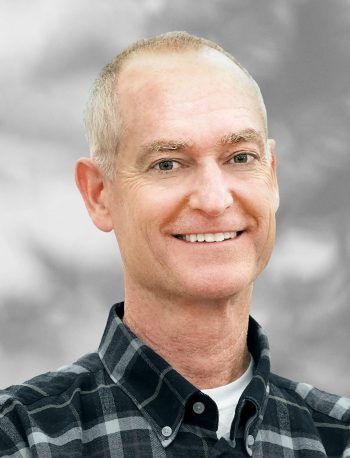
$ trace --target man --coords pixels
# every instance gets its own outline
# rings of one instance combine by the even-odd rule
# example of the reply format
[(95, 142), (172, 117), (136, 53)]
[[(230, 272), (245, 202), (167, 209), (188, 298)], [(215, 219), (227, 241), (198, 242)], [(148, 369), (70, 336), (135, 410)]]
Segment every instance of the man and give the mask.
[(92, 220), (101, 231), (115, 231), (123, 260), (125, 283), (125, 302), (113, 306), (98, 352), (83, 357), (74, 364), (3, 391), (0, 396), (0, 456), (107, 457), (228, 457), (232, 456), (281, 457), (350, 457), (350, 400), (321, 392), (306, 384), (292, 382), (270, 373), (268, 341), (260, 327), (249, 314), (253, 282), (268, 262), (275, 238), (275, 216), (279, 203), (276, 173), (275, 142), (267, 137), (266, 111), (258, 86), (246, 70), (231, 56), (214, 43), (185, 33), (171, 33), (134, 43), (105, 67), (95, 83), (86, 113), (86, 126), (92, 157), (79, 159), (76, 169), (76, 180)]

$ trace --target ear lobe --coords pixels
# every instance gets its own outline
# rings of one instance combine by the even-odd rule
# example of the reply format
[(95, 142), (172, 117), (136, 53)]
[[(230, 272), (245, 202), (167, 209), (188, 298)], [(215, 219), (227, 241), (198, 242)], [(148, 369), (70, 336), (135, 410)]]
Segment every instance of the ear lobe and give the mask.
[(112, 218), (111, 218), (108, 206), (108, 195), (106, 190), (104, 177), (100, 169), (94, 160), (87, 158), (81, 158), (76, 162), (75, 177), (76, 183), (85, 203), (86, 207), (93, 222), (100, 231), (109, 232), (113, 229)]
[(277, 160), (275, 151), (276, 147), (276, 143), (274, 139), (268, 139), (268, 146), (270, 154), (270, 160), (272, 183), (275, 194), (275, 207), (276, 211), (278, 210), (280, 201), (279, 196), (279, 189), (277, 177)]

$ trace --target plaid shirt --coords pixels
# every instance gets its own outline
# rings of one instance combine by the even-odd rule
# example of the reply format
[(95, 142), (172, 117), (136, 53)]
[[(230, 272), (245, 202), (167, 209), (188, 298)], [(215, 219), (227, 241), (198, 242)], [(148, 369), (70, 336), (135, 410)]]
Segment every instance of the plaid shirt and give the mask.
[(0, 456), (13, 458), (26, 457), (116, 457), (121, 458), (182, 457), (272, 457), (350, 457), (350, 401), (318, 390), (306, 384), (293, 382), (270, 373), (269, 349), (266, 337), (258, 324), (250, 317), (248, 337), (248, 347), (255, 361), (254, 376), (239, 400), (229, 439), (217, 439), (218, 411), (214, 402), (186, 380), (122, 324), (123, 304), (117, 304), (112, 308), (98, 352), (84, 356), (74, 364), (60, 369), (56, 372), (41, 375), (23, 384), (0, 391)]

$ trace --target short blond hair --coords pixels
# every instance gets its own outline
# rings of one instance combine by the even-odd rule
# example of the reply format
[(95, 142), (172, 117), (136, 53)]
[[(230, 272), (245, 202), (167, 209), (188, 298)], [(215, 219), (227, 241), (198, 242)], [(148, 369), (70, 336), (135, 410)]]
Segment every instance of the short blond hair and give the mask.
[(103, 67), (92, 87), (85, 111), (84, 122), (91, 156), (97, 163), (108, 178), (113, 179), (115, 170), (114, 164), (118, 149), (121, 132), (121, 117), (118, 111), (117, 86), (118, 77), (124, 63), (130, 59), (145, 52), (154, 52), (167, 50), (173, 52), (182, 52), (190, 50), (201, 50), (205, 48), (212, 48), (223, 54), (242, 70), (256, 92), (267, 132), (267, 118), (265, 104), (259, 86), (250, 74), (240, 63), (237, 59), (217, 44), (207, 39), (179, 31), (166, 33), (149, 38), (139, 40), (133, 43), (116, 56)]

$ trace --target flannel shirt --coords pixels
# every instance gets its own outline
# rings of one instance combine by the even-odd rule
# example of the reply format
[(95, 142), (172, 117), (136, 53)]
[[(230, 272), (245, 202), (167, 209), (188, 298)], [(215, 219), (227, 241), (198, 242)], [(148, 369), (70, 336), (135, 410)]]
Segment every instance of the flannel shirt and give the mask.
[(332, 457), (350, 457), (350, 401), (318, 390), (307, 384), (293, 382), (270, 373), (270, 365), (268, 341), (260, 326), (250, 317), (248, 335), (248, 346), (255, 362), (254, 376), (238, 402), (229, 438), (217, 440), (218, 411), (215, 403), (178, 373), (163, 359), (133, 334), (122, 322), (123, 303), (113, 305), (98, 352), (86, 355), (75, 363), (53, 372), (38, 376), (24, 384), (13, 386), (0, 392), (0, 456), (13, 458), (26, 457), (115, 457), (119, 458), (208, 457), (301, 457), (305, 458)]

